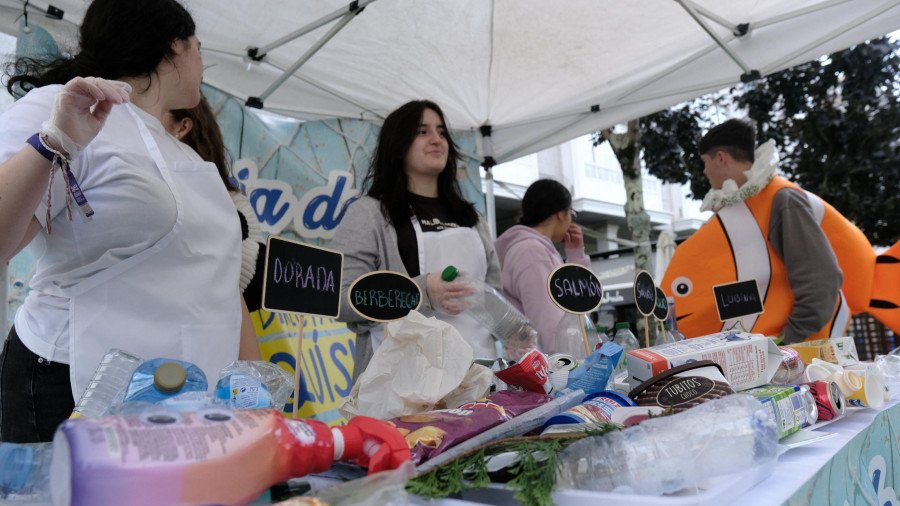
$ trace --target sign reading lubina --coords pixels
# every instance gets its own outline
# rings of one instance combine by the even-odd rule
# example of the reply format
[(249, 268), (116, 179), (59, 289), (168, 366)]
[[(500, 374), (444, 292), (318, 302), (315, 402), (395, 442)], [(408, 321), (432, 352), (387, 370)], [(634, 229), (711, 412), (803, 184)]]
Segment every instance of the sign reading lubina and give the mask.
[(422, 296), (419, 286), (408, 276), (392, 271), (375, 271), (357, 278), (349, 288), (347, 295), (348, 301), (355, 312), (367, 319), (382, 322), (388, 322), (406, 317), (411, 310), (417, 310), (421, 304)]
[(337, 317), (339, 313), (343, 254), (335, 251), (272, 235), (268, 237), (263, 284), (262, 307), (268, 311), (288, 312), (322, 316)]
[(560, 308), (569, 313), (586, 314), (596, 309), (600, 305), (603, 295), (602, 285), (594, 273), (583, 266), (576, 264), (563, 264), (555, 269), (548, 278), (548, 289), (550, 297)]
[(720, 321), (724, 321), (736, 318), (762, 313), (764, 308), (757, 281), (753, 279), (713, 286), (717, 310)]

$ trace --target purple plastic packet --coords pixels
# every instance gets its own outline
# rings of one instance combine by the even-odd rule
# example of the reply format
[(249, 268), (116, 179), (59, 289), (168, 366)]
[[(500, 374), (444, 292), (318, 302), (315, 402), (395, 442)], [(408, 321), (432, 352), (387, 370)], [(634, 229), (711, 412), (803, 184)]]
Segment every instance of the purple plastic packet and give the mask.
[(454, 409), (432, 411), (403, 416), (389, 420), (405, 437), (410, 447), (413, 463), (417, 465), (441, 453), (449, 448), (482, 432), (552, 400), (552, 396), (544, 394), (519, 390), (504, 390), (481, 399), (464, 404)]

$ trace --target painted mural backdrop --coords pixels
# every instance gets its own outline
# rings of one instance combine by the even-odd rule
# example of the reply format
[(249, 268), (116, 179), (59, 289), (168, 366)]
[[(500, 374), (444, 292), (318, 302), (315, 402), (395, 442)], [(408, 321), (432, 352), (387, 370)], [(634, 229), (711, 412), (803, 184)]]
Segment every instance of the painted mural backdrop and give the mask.
[[(308, 122), (302, 122), (258, 110), (245, 108), (241, 102), (211, 87), (204, 86), (203, 92), (218, 115), (233, 162), (233, 175), (242, 191), (247, 194), (266, 235), (274, 234), (327, 248), (349, 202), (359, 194), (358, 184), (365, 178), (371, 154), (381, 126), (368, 121), (336, 119)], [(261, 311), (252, 314), (263, 358), (279, 365), (293, 374), (299, 362), (302, 373), (299, 412), (300, 416), (312, 416), (330, 424), (344, 423), (337, 411), (341, 398), (349, 392), (353, 368), (355, 336), (345, 325), (330, 318), (304, 317), (303, 321), (296, 315)], [(10, 262), (9, 291), (9, 324), (27, 292), (28, 281), (33, 274), (33, 260), (26, 250)], [(458, 180), (466, 196), (483, 212), (484, 204), (476, 159), (469, 156)], [(475, 135), (471, 132), (453, 132), (463, 153), (475, 153)], [(303, 339), (300, 359), (295, 356), (296, 344), (302, 328)], [(289, 413), (293, 403), (292, 398), (286, 406)]]

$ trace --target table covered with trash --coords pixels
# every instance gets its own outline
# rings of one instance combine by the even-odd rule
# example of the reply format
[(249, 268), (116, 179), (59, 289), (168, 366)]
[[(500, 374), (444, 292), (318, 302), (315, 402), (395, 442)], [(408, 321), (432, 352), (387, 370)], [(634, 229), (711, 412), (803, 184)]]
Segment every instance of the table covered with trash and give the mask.
[[(52, 444), (2, 444), (2, 503), (75, 504), (516, 504), (580, 504), (610, 500), (610, 504), (844, 504), (896, 502), (900, 444), (894, 425), (900, 408), (893, 394), (900, 379), (900, 357), (889, 353), (870, 363), (859, 362), (845, 337), (783, 348), (764, 336), (731, 331), (624, 353), (617, 344), (607, 341), (582, 358), (529, 352), (515, 361), (476, 361), (458, 354), (436, 362), (404, 356), (404, 365), (379, 376), (379, 355), (373, 356), (372, 392), (360, 387), (345, 403), (350, 423), (335, 428), (314, 420), (292, 419), (272, 407), (287, 400), (276, 385), (288, 379), (262, 365), (236, 364), (230, 371), (236, 382), (204, 392), (174, 393), (160, 401), (122, 402), (127, 395), (119, 390), (102, 413), (69, 420), (60, 427)], [(268, 394), (255, 404), (240, 394), (261, 390)], [(390, 334), (401, 337), (405, 330), (399, 324)]]

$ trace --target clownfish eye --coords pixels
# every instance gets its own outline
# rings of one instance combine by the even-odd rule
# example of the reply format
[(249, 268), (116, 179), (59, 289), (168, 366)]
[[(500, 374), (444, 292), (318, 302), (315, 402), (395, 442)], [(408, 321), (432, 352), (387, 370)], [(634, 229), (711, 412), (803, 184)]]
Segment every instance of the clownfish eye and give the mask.
[(693, 285), (691, 280), (686, 277), (682, 276), (677, 278), (672, 282), (671, 289), (672, 293), (683, 298), (691, 293), (693, 289)]

